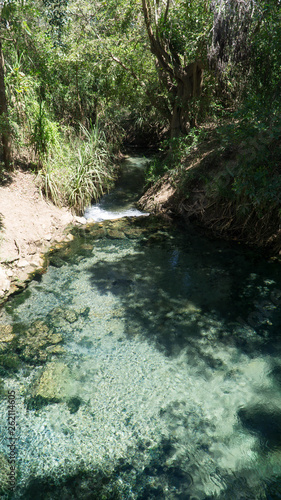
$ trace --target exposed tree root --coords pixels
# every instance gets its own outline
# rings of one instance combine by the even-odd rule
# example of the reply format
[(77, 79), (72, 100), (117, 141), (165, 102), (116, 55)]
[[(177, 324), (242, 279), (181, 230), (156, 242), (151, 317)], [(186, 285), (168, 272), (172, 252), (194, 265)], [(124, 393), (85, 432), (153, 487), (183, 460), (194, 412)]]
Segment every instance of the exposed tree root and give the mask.
[(227, 239), (243, 242), (247, 244), (265, 248), (271, 251), (275, 254), (281, 252), (281, 235), (280, 220), (277, 211), (272, 211), (260, 217), (254, 208), (251, 209), (250, 213), (246, 216), (239, 213), (239, 209), (234, 202), (222, 200), (220, 202), (216, 201), (209, 202), (202, 195), (191, 204), (186, 201), (179, 205), (178, 210), (185, 219), (196, 223), (202, 226), (215, 235)]

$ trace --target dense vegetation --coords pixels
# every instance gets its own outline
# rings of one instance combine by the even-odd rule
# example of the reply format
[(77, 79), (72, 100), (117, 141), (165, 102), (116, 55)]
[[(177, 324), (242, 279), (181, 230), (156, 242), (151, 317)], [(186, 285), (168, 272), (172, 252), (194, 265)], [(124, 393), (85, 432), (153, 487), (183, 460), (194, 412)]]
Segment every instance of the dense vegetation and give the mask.
[[(12, 1), (1, 2), (0, 80), (1, 178), (18, 165), (25, 166), (37, 172), (42, 191), (57, 204), (67, 204), (80, 213), (91, 199), (98, 199), (112, 184), (116, 175), (116, 159), (123, 143), (158, 147), (162, 154), (146, 174), (148, 182), (153, 182), (168, 170), (180, 185), (181, 203), (188, 205), (191, 189), (199, 183), (213, 211), (211, 224), (219, 233), (231, 229), (233, 237), (238, 237), (254, 228), (258, 239), (266, 244), (280, 225), (281, 203), (280, 197), (281, 177), (281, 23), (280, 0), (138, 0), (80, 1), (72, 0)], [(197, 152), (207, 151), (209, 145), (210, 151), (198, 170), (188, 168)]]

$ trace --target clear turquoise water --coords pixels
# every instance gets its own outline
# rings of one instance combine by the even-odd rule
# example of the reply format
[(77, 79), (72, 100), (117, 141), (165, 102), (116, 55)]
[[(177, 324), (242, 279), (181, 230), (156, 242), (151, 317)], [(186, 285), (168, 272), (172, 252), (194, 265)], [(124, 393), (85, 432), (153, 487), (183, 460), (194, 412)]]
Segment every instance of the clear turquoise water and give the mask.
[[(2, 325), (12, 324), (16, 335), (11, 350), (17, 357), (18, 365), (1, 368), (3, 387), (0, 402), (1, 428), (0, 453), (7, 457), (7, 398), (4, 390), (15, 390), (17, 413), (17, 486), (10, 498), (21, 499), (198, 499), (281, 499), (281, 425), (280, 292), (281, 288), (280, 263), (260, 257), (254, 252), (203, 238), (191, 229), (184, 233), (152, 217), (141, 217), (98, 224), (76, 231), (75, 238), (69, 245), (51, 254), (48, 272), (30, 284), (27, 290), (7, 303), (0, 319)], [(52, 352), (52, 339), (60, 335), (61, 353)], [(47, 331), (49, 341), (36, 342)], [(32, 343), (26, 343), (34, 331)]]

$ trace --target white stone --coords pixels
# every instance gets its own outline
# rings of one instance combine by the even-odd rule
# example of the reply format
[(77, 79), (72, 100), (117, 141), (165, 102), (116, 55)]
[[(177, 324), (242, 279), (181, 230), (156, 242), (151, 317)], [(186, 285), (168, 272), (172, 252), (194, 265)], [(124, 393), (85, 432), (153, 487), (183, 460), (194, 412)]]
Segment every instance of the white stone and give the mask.
[(3, 297), (5, 293), (5, 292), (9, 291), (10, 287), (10, 281), (7, 277), (6, 272), (1, 266), (0, 269), (0, 297)]
[(2, 287), (0, 288), (4, 291), (2, 292), (8, 292), (10, 289), (10, 280), (7, 279), (3, 281), (0, 286)]
[(87, 222), (86, 218), (82, 217), (75, 216), (75, 221), (79, 223), (80, 224), (86, 224)]
[(38, 268), (42, 267), (43, 265), (43, 260), (41, 256), (37, 254), (38, 255), (33, 256), (33, 258), (31, 260), (30, 264), (35, 267)]
[(64, 241), (69, 242), (74, 240), (74, 236), (71, 234), (70, 234), (66, 236), (64, 240)]
[(17, 267), (23, 268), (29, 265), (29, 264), (26, 260), (22, 259), (20, 259), (17, 263)]

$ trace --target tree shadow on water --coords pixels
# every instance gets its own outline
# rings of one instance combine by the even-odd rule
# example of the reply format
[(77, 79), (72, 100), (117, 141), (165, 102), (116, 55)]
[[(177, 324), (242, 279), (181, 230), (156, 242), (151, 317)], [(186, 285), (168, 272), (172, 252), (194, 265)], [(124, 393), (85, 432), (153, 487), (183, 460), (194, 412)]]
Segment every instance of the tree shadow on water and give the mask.
[(281, 448), (281, 412), (279, 409), (267, 408), (257, 405), (256, 406), (241, 408), (238, 412), (238, 416), (243, 426), (251, 433), (259, 437), (260, 445), (263, 450), (268, 451), (272, 449)]
[[(209, 340), (236, 346), (239, 350), (253, 354), (260, 351), (263, 340), (258, 328), (254, 335), (250, 332), (247, 323), (244, 335), (235, 335), (232, 324), (239, 325), (237, 320), (243, 306), (245, 319), (248, 311), (255, 310), (256, 290), (261, 288), (262, 280), (258, 273), (254, 275), (253, 270), (258, 270), (256, 262), (251, 263), (244, 254), (226, 248), (219, 252), (198, 242), (197, 247), (183, 248), (165, 241), (159, 243), (153, 234), (147, 239), (139, 243), (139, 250), (123, 255), (118, 254), (118, 240), (115, 241), (115, 258), (100, 260), (88, 269), (92, 286), (98, 289), (99, 294), (111, 294), (117, 297), (123, 307), (126, 333), (130, 338), (137, 334), (154, 343), (157, 348), (166, 355), (178, 355), (182, 349), (192, 345), (198, 349), (198, 339), (208, 331), (212, 333)], [(270, 351), (272, 345), (276, 345), (275, 327), (264, 342), (263, 349)], [(206, 358), (206, 362), (216, 367), (216, 359), (212, 359), (203, 352), (199, 355)]]
[(118, 459), (114, 465), (109, 462), (107, 468), (93, 465), (91, 471), (82, 469), (61, 477), (47, 476), (32, 478), (24, 489), (19, 498), (26, 500), (119, 500), (135, 498), (139, 500), (161, 500), (166, 497), (167, 492), (173, 494), (173, 498), (180, 500), (188, 500), (190, 496), (190, 488), (193, 482), (192, 476), (186, 468), (181, 468), (180, 464), (175, 462), (167, 467), (167, 461), (174, 452), (173, 441), (163, 438), (156, 447), (151, 447), (151, 443), (140, 442), (133, 456), (128, 455)]
[[(183, 325), (182, 318), (174, 312), (182, 306), (183, 294), (182, 284), (178, 283), (183, 279), (170, 268), (168, 261), (166, 271), (159, 264), (159, 249), (150, 249), (148, 259), (146, 252), (142, 251), (122, 257), (113, 262), (101, 261), (97, 263), (89, 269), (92, 286), (97, 288), (100, 294), (105, 295), (109, 293), (119, 298), (122, 306), (125, 324), (125, 332), (130, 339), (138, 334), (151, 341), (156, 345), (158, 349), (168, 355), (178, 354), (187, 344), (189, 338), (195, 337), (200, 333), (197, 324)], [(162, 258), (166, 253), (162, 251)]]

